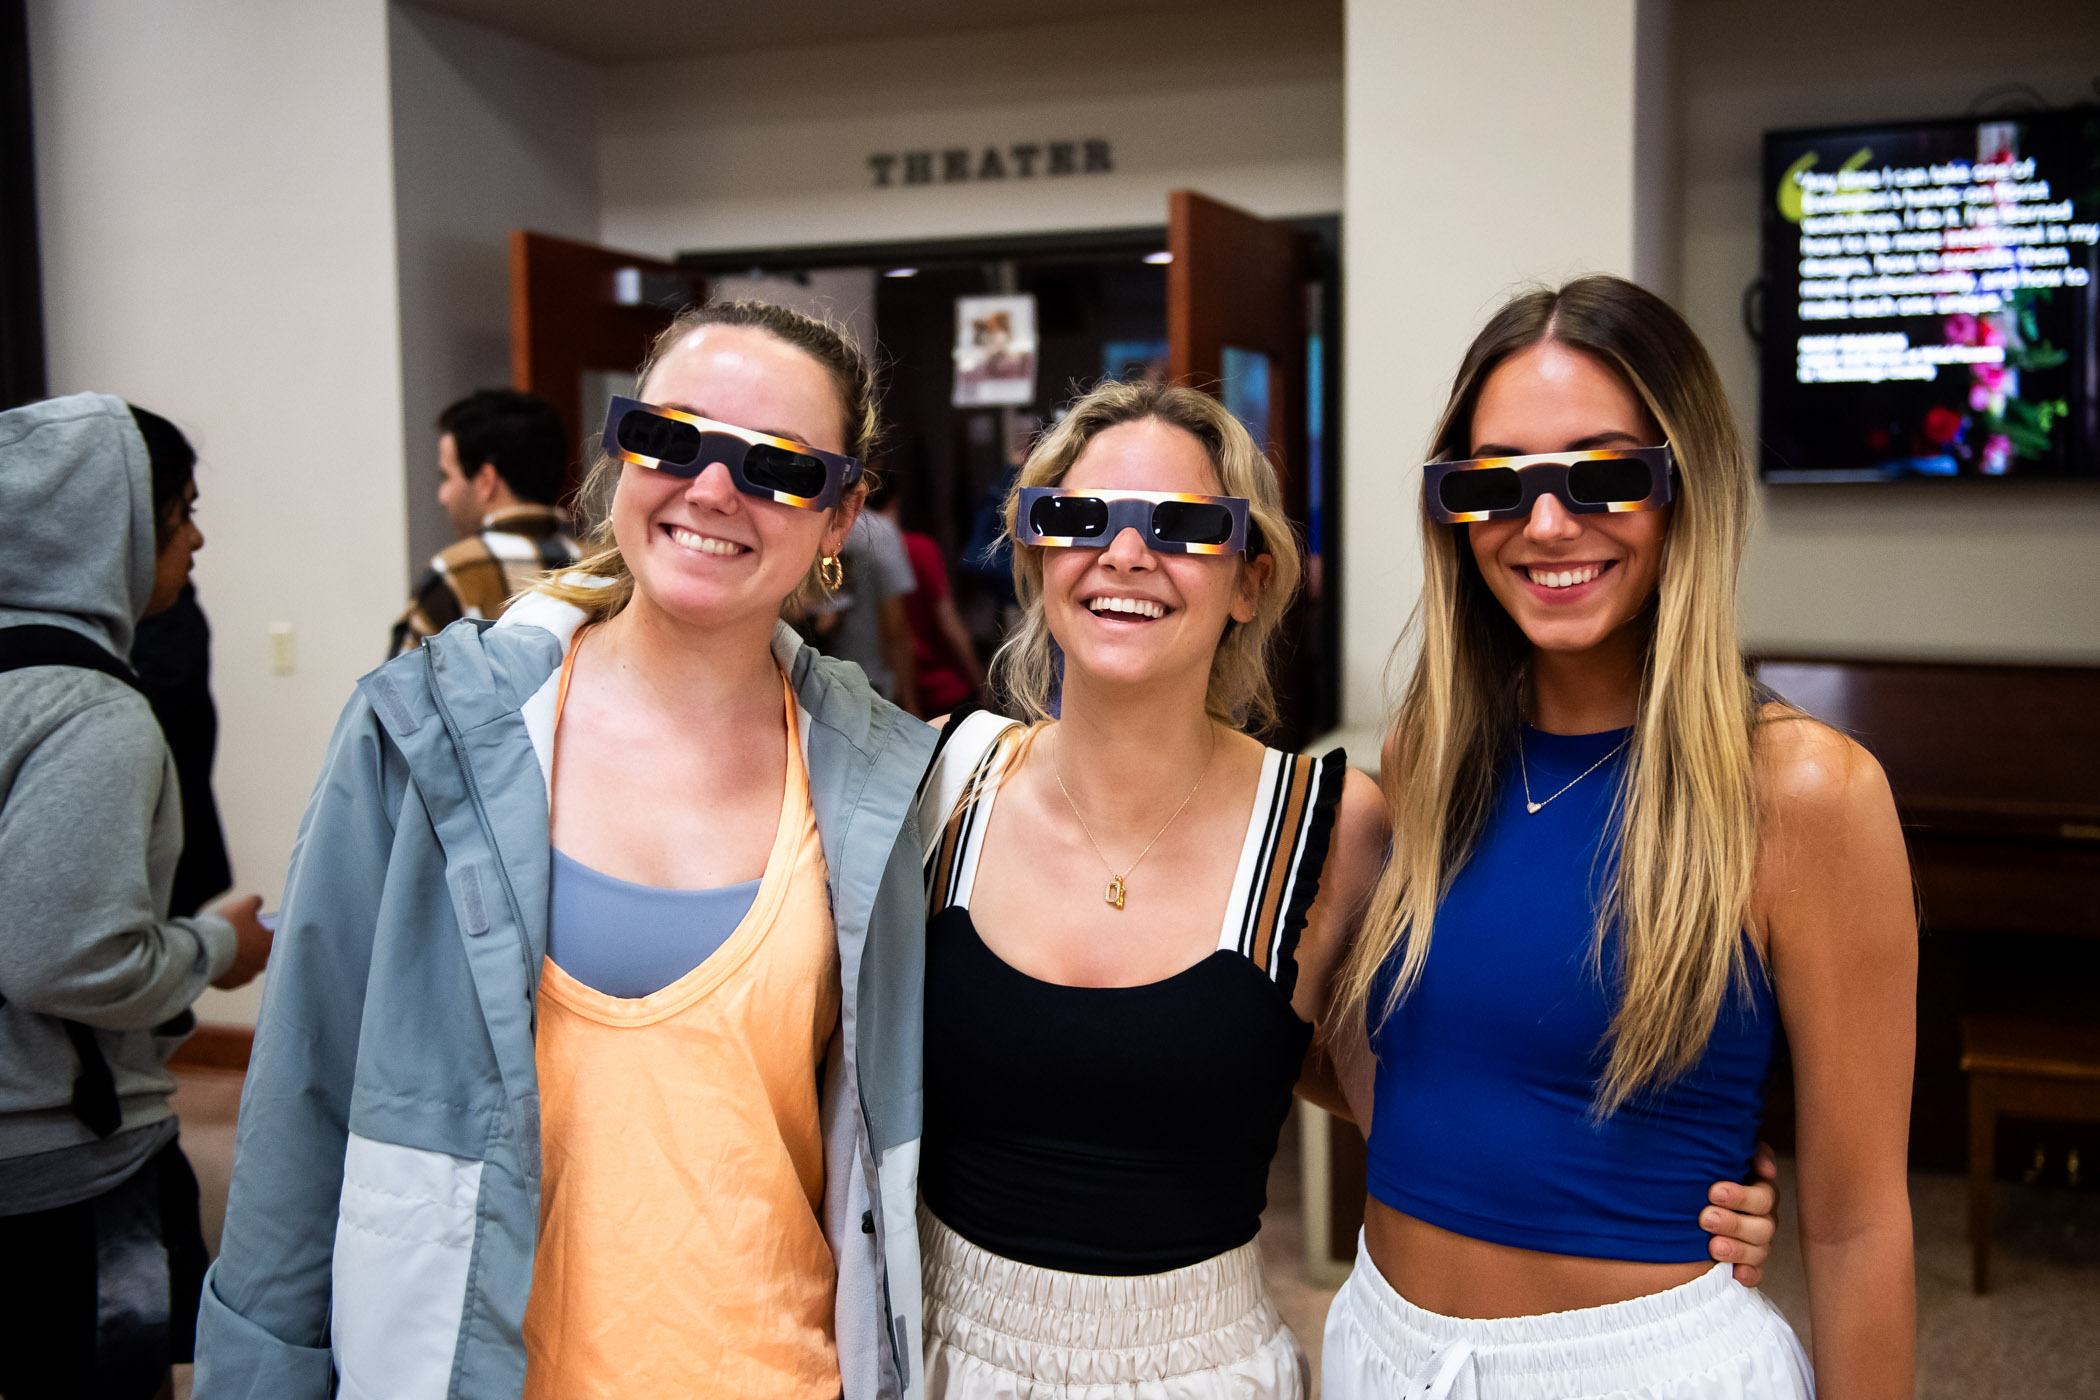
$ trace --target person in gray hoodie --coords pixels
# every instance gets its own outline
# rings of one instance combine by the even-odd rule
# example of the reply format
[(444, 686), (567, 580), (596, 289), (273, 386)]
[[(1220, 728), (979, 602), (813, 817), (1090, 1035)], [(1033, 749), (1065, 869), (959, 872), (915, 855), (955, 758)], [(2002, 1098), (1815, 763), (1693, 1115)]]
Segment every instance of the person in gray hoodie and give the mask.
[(0, 912), (0, 1260), (0, 1391), (13, 1400), (50, 1396), (151, 1396), (167, 1382), (171, 1362), (188, 1360), (204, 1261), (195, 1182), (179, 1149), (166, 1058), (195, 1024), (189, 1008), (206, 985), (239, 986), (260, 971), (271, 943), (252, 896), (190, 918), (168, 918), (170, 889), (183, 841), (180, 790), (158, 723), (125, 662), (137, 620), (175, 601), (203, 539), (192, 521), (195, 455), (174, 425), (105, 394), (77, 394), (0, 413)]

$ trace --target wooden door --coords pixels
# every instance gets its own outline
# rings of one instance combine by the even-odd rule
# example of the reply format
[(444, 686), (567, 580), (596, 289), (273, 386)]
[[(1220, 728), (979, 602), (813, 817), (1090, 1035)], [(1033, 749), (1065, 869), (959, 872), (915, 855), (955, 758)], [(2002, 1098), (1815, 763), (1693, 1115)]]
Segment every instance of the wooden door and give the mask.
[[(1310, 531), (1307, 418), (1310, 254), (1306, 234), (1189, 190), (1169, 195), (1168, 341), (1170, 378), (1213, 394), (1231, 406), (1268, 451), (1280, 474), (1286, 512), (1304, 541)], [(1306, 745), (1333, 722), (1326, 696), (1332, 658), (1325, 655), (1330, 599), (1314, 597), (1308, 588), (1284, 624), (1275, 666), (1281, 720), (1270, 740), (1288, 749)]]
[[(1173, 381), (1209, 391), (1228, 404), (1266, 447), (1280, 474), (1286, 512), (1304, 542), (1310, 534), (1307, 346), (1312, 331), (1308, 293), (1313, 267), (1308, 237), (1297, 230), (1187, 190), (1169, 195), (1168, 370)], [(1352, 1262), (1366, 1198), (1364, 1141), (1354, 1125), (1301, 1104), (1298, 1113), (1308, 1231), (1308, 1262), (1315, 1280), (1338, 1283)], [(1287, 749), (1306, 747), (1334, 724), (1337, 683), (1331, 614), (1337, 600), (1307, 584), (1284, 623), (1274, 662), (1280, 718), (1271, 742)], [(1253, 394), (1241, 380), (1252, 371), (1263, 377)], [(1336, 493), (1325, 491), (1331, 514)]]
[[(513, 232), (510, 243), (512, 365), (513, 387), (545, 396), (560, 412), (569, 442), (581, 446), (597, 426), (583, 422), (584, 376), (593, 371), (634, 372), (654, 339), (685, 301), (696, 298), (702, 289), (670, 262), (522, 230)], [(581, 458), (571, 462), (571, 487), (576, 486)]]

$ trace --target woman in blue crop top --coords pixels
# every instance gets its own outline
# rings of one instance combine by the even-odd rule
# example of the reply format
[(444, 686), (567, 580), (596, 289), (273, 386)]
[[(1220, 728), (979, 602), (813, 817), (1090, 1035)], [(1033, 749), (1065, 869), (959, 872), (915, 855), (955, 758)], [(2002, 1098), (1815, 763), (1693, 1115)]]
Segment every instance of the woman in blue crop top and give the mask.
[[(1905, 852), (1885, 779), (1862, 748), (1755, 690), (1736, 645), (1735, 582), (1753, 492), (1719, 379), (1689, 326), (1659, 298), (1619, 278), (1593, 277), (1519, 296), (1494, 316), (1464, 357), (1423, 475), (1425, 566), (1420, 655), (1384, 750), (1395, 846), (1342, 977), (1338, 1024), (1368, 1037), (1371, 1072), (1349, 1086), (1369, 1139), (1370, 1202), (1359, 1264), (1330, 1313), (1322, 1368), (1327, 1396), (1612, 1397), (1754, 1400), (1910, 1395), (1914, 1310), (1905, 1156), (1913, 1039), (1915, 933)], [(1803, 1249), (1814, 1317), (1815, 1373), (1777, 1311), (1715, 1263), (1691, 1221), (1713, 1178), (1736, 1178), (1750, 1158), (1774, 1036), (1784, 1027), (1796, 1066)]]

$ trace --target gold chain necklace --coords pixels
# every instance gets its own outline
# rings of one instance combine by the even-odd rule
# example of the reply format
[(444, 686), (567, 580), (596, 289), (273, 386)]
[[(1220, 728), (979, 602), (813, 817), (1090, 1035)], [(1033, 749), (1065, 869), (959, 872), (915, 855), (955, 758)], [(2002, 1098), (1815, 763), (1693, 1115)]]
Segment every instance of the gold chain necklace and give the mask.
[(1522, 778), (1527, 810), (1527, 814), (1534, 814), (1602, 766), (1627, 745), (1631, 737), (1630, 733), (1592, 765), (1551, 795), (1541, 801), (1532, 801), (1528, 782), (1528, 769), (1525, 761), (1523, 740), (1520, 721), (1519, 742), (1520, 774)]
[(1139, 854), (1121, 874), (1117, 874), (1085, 821), (1062, 778), (1060, 761), (1061, 739), (1058, 748), (1052, 750), (1053, 773), (1058, 785), (1083, 832), (1111, 874), (1104, 893), (1105, 902), (1120, 912), (1125, 906), (1128, 878), (1158, 841), (1186, 809), (1201, 786), (1215, 755), (1216, 731), (1214, 723), (1210, 728), (1211, 743), (1209, 752), (1195, 784), (1181, 803)]

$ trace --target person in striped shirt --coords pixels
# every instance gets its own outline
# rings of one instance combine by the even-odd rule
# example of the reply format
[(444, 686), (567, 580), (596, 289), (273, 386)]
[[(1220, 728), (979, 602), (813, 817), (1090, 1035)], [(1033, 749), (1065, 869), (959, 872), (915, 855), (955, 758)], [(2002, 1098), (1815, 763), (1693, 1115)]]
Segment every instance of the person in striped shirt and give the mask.
[(483, 389), (447, 407), (438, 419), (439, 499), (460, 539), (435, 556), (415, 587), (410, 605), (393, 627), (389, 655), (412, 650), (444, 627), (463, 617), (496, 619), (511, 599), (542, 572), (567, 567), (579, 556), (568, 515), (556, 505), (566, 487), (570, 452), (560, 417), (551, 403), (535, 395), (507, 389)]

